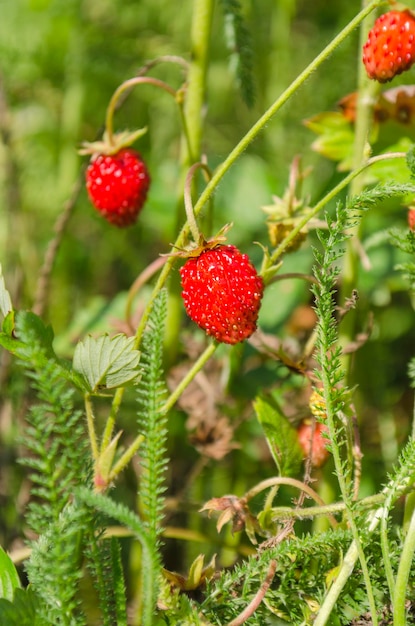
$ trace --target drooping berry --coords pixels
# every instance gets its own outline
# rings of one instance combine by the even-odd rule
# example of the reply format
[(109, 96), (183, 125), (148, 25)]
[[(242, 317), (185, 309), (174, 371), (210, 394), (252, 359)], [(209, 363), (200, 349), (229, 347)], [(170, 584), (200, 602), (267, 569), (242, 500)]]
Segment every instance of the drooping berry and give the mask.
[(415, 18), (410, 11), (390, 11), (380, 16), (375, 22), (373, 27), (370, 31), (366, 42), (363, 47), (363, 61), (369, 78), (374, 79), (382, 83), (390, 81), (397, 75), (409, 69), (415, 61)]
[(316, 421), (313, 428), (313, 422), (309, 419), (307, 419), (302, 422), (297, 431), (299, 444), (303, 451), (305, 458), (310, 457), (312, 466), (317, 468), (322, 466), (328, 458), (329, 452), (326, 446), (327, 440), (323, 433), (328, 433), (328, 429), (326, 425)]
[(192, 320), (218, 341), (229, 344), (235, 344), (249, 338), (256, 329), (259, 310), (264, 287), (262, 278), (258, 275), (248, 256), (242, 253), (234, 245), (219, 245), (212, 248), (203, 250), (199, 255), (188, 259), (180, 271), (183, 291), (182, 295), (187, 313)]
[(147, 168), (139, 153), (130, 148), (124, 148), (113, 154), (105, 154), (101, 153), (92, 157), (86, 172), (86, 186), (89, 197), (95, 207), (107, 221), (119, 227), (131, 226), (135, 222), (145, 202), (150, 184), (150, 176)]

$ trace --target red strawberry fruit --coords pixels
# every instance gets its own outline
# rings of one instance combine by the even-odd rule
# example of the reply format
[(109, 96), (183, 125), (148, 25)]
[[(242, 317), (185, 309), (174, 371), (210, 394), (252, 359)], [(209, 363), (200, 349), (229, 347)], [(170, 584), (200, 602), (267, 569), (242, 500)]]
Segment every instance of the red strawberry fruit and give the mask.
[(415, 18), (409, 10), (399, 11), (394, 10), (381, 15), (375, 22), (363, 47), (363, 61), (369, 78), (374, 79), (382, 83), (390, 81), (397, 75), (409, 69), (415, 60)]
[(198, 256), (190, 257), (180, 271), (183, 291), (182, 295), (187, 313), (192, 320), (220, 343), (235, 344), (249, 338), (256, 329), (258, 314), (264, 287), (262, 278), (258, 275), (248, 256), (242, 253), (234, 245), (219, 245), (202, 250)]
[(307, 419), (302, 422), (297, 431), (298, 437), (298, 441), (306, 459), (309, 455), (311, 458), (311, 463), (313, 467), (321, 467), (325, 462), (329, 456), (329, 452), (326, 447), (327, 440), (323, 433), (327, 433), (328, 429), (326, 425), (315, 421), (314, 428), (311, 420)]
[(415, 207), (412, 207), (412, 206), (408, 208), (408, 211), (407, 216), (409, 229), (412, 231), (415, 231)]
[(113, 154), (107, 154), (101, 153), (93, 155), (86, 172), (86, 185), (88, 194), (91, 201), (96, 208), (107, 221), (119, 227), (129, 226), (134, 223), (145, 202), (150, 183), (150, 176), (146, 166), (139, 153), (131, 148), (123, 148)]

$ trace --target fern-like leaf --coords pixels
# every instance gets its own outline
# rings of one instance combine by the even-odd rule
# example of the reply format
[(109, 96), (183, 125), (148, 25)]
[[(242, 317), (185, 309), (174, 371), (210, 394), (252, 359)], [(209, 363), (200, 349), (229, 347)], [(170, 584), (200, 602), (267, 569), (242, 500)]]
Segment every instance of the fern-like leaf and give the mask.
[(79, 505), (75, 502), (66, 506), (62, 511), (58, 519), (52, 521), (48, 528), (32, 546), (31, 556), (26, 565), (28, 576), (33, 588), (42, 602), (40, 611), (43, 619), (42, 624), (46, 626), (85, 626), (86, 620), (79, 607), (78, 590), (79, 581), (82, 575), (81, 541), (83, 534), (89, 525), (89, 511), (84, 507)]
[[(124, 573), (122, 569), (119, 543), (116, 538), (104, 539), (95, 532), (91, 532), (89, 536), (87, 551), (88, 563), (98, 595), (99, 603), (103, 614), (102, 626), (127, 626), (126, 593), (124, 579)], [(99, 515), (100, 521), (102, 521), (102, 515)]]
[(140, 542), (142, 547), (142, 600), (141, 604), (142, 608), (142, 626), (152, 626), (153, 622), (154, 607), (155, 607), (158, 589), (158, 579), (159, 573), (154, 566), (154, 547), (149, 540), (147, 527), (137, 515), (125, 506), (115, 502), (105, 495), (94, 493), (85, 488), (81, 488), (76, 492), (76, 496), (87, 505), (106, 516), (115, 520), (132, 531)]
[(142, 341), (142, 376), (138, 391), (138, 401), (139, 405), (138, 418), (139, 428), (145, 438), (140, 451), (141, 469), (140, 494), (140, 504), (142, 513), (147, 525), (150, 540), (156, 547), (160, 535), (164, 504), (163, 495), (165, 488), (165, 475), (167, 463), (166, 454), (167, 417), (161, 410), (167, 394), (167, 390), (163, 373), (163, 352), (164, 330), (166, 315), (166, 292), (162, 291), (155, 302), (149, 322)]

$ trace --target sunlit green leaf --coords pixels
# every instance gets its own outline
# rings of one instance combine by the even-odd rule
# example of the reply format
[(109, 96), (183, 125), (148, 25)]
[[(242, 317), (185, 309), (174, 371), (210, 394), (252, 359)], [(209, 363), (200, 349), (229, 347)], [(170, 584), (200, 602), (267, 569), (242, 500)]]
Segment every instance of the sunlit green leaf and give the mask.
[(5, 598), (9, 600), (13, 600), (14, 589), (21, 586), (18, 574), (14, 564), (6, 552), (0, 547), (0, 597)]
[(137, 380), (140, 355), (139, 351), (134, 348), (134, 337), (127, 338), (123, 333), (110, 337), (106, 334), (96, 338), (88, 336), (83, 342), (79, 342), (75, 350), (73, 361), (73, 369), (80, 374), (87, 384), (89, 391), (94, 393), (104, 389), (110, 389), (126, 385)]

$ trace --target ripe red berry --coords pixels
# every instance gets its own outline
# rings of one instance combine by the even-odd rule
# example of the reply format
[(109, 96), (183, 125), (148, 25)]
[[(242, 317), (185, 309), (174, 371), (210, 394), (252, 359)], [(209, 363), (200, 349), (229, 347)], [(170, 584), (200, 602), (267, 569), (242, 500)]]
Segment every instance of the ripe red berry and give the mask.
[(219, 342), (235, 344), (249, 338), (256, 329), (257, 319), (263, 292), (263, 282), (246, 254), (242, 254), (234, 245), (219, 245), (213, 248), (202, 251), (199, 256), (190, 258), (180, 270), (183, 291), (182, 295), (187, 313), (192, 320)]
[(382, 83), (390, 81), (397, 75), (410, 68), (415, 60), (415, 19), (410, 11), (390, 11), (378, 17), (369, 33), (368, 39), (363, 48), (363, 61), (369, 78), (374, 79)]
[(319, 422), (315, 422), (314, 428), (311, 420), (304, 420), (297, 430), (299, 444), (303, 451), (305, 458), (311, 455), (311, 463), (313, 467), (321, 467), (325, 462), (329, 456), (329, 452), (326, 447), (327, 440), (323, 433), (327, 433), (328, 429), (326, 425)]
[(415, 228), (415, 208), (413, 207), (409, 207), (407, 215), (409, 229), (414, 232)]
[(130, 148), (124, 148), (113, 154), (100, 154), (93, 156), (86, 172), (86, 187), (91, 202), (107, 221), (119, 227), (129, 226), (134, 223), (146, 199), (150, 183), (150, 177), (147, 168), (140, 155), (134, 150)]

